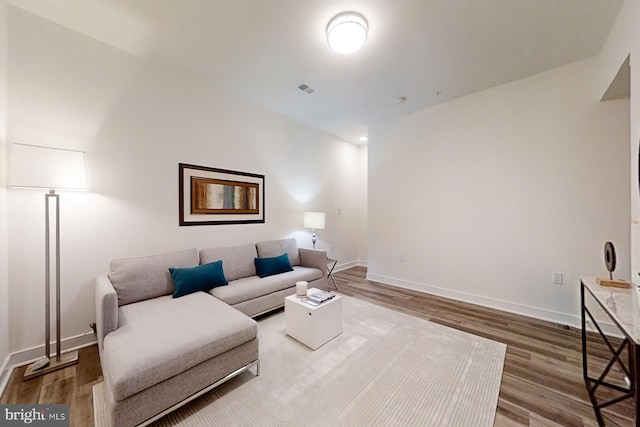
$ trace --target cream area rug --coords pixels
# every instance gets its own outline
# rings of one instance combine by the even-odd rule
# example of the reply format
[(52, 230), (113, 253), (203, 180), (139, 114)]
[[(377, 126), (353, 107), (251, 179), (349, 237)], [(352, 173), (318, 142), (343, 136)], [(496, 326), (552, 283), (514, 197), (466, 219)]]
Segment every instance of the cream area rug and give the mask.
[[(284, 312), (259, 320), (260, 377), (251, 370), (244, 373), (159, 420), (153, 425), (162, 426), (435, 426), (493, 426), (498, 398), (506, 349), (505, 345), (352, 298), (343, 297), (343, 333), (314, 352), (285, 334)], [(103, 383), (94, 386), (94, 413), (97, 427), (108, 425), (103, 394)]]

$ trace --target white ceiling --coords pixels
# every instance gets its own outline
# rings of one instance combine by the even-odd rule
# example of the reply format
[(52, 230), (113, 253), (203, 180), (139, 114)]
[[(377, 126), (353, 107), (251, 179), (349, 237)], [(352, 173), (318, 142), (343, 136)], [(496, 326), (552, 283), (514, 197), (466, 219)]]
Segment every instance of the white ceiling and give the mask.
[[(11, 4), (151, 61), (195, 75), (215, 86), (318, 129), (356, 143), (359, 136), (366, 135), (369, 124), (413, 111), (595, 55), (599, 52), (624, 0), (108, 0), (8, 0)], [(351, 56), (333, 53), (326, 44), (325, 27), (334, 15), (349, 9), (363, 14), (369, 22), (369, 37), (363, 49)], [(304, 82), (316, 90), (311, 96), (296, 88)], [(395, 104), (400, 96), (408, 97), (404, 104)]]

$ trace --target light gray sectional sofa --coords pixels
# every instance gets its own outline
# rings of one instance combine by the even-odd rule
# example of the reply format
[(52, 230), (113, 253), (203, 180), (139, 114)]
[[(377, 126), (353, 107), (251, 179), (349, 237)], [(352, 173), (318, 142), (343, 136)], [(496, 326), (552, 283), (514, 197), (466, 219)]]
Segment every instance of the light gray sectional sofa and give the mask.
[[(259, 375), (257, 323), (251, 318), (283, 306), (285, 297), (295, 292), (295, 281), (307, 280), (310, 287), (326, 288), (327, 275), (326, 253), (322, 251), (298, 248), (294, 238), (225, 248), (195, 249), (162, 255), (112, 260), (110, 273), (96, 279), (96, 306), (98, 343), (104, 379), (105, 393), (113, 424), (119, 427), (143, 424), (154, 420), (251, 367), (256, 366)], [(209, 292), (196, 292), (173, 299), (174, 285), (168, 268), (188, 268), (209, 263), (222, 260), (222, 268), (229, 285), (216, 287)], [(270, 258), (286, 253), (293, 270), (262, 278), (256, 275), (255, 258)]]
[[(285, 297), (295, 292), (295, 282), (304, 280), (309, 282), (309, 288), (314, 287), (323, 289), (327, 287), (327, 256), (325, 251), (297, 248), (296, 239), (288, 239), (267, 241), (233, 247), (204, 249), (200, 251), (200, 263), (205, 264), (219, 260), (223, 260), (223, 270), (230, 285), (213, 288), (211, 294), (249, 316), (254, 317), (283, 306)], [(257, 276), (254, 261), (256, 257), (265, 258), (277, 256), (287, 252), (290, 262), (293, 267), (293, 271), (263, 278)]]

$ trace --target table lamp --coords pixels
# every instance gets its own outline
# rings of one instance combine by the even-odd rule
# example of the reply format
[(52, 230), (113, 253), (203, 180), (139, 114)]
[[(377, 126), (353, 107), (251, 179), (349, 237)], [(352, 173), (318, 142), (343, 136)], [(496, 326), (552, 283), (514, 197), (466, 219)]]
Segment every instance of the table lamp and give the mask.
[[(60, 209), (59, 194), (55, 191), (89, 191), (88, 187), (84, 152), (20, 144), (12, 144), (9, 185), (14, 188), (49, 190), (45, 195), (45, 355), (27, 367), (23, 379), (29, 379), (52, 372), (77, 363), (78, 359), (77, 351), (61, 353), (60, 284)], [(50, 346), (51, 334), (50, 304), (51, 280), (51, 237), (53, 233), (55, 250), (56, 327), (56, 351), (55, 358), (51, 358)], [(50, 202), (54, 202), (55, 218), (51, 218)]]
[(306, 228), (312, 229), (312, 237), (313, 249), (315, 249), (316, 241), (316, 237), (315, 230), (324, 229), (325, 227), (325, 212), (305, 212), (304, 214), (303, 227)]

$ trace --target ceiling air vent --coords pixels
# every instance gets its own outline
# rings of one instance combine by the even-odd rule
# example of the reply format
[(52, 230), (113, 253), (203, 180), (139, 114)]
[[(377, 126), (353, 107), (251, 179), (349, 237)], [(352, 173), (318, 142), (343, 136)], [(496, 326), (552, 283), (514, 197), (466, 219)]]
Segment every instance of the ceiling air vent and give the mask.
[(315, 90), (306, 84), (302, 83), (304, 84), (299, 85), (298, 88), (299, 89), (307, 93), (308, 94), (312, 94)]

